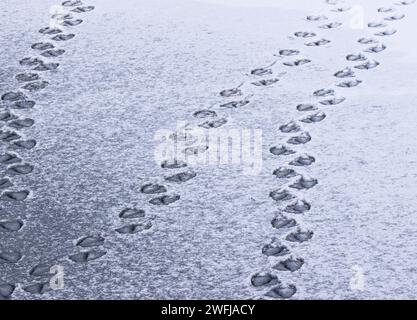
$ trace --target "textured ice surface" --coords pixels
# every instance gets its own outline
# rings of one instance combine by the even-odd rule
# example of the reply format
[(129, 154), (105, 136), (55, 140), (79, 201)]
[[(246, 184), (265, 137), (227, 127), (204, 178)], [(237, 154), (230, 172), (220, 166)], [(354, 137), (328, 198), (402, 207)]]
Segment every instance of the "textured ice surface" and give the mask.
[[(316, 98), (312, 92), (342, 82), (332, 74), (363, 62), (346, 61), (346, 55), (359, 53), (376, 44), (361, 44), (357, 39), (373, 37), (376, 28), (349, 29), (350, 13), (329, 11), (335, 8), (317, 0), (278, 1), (156, 0), (121, 0), (116, 6), (112, 0), (88, 1), (95, 9), (81, 15), (84, 22), (64, 32), (77, 35), (67, 41), (52, 41), (37, 31), (49, 24), (50, 8), (58, 2), (46, 0), (19, 1), (5, 0), (0, 3), (1, 58), (0, 85), (3, 93), (17, 90), (21, 84), (15, 77), (26, 69), (19, 65), (19, 60), (37, 55), (32, 44), (49, 41), (66, 53), (48, 61), (61, 64), (41, 77), (50, 83), (45, 89), (28, 94), (36, 106), (10, 109), (15, 115), (36, 121), (31, 127), (20, 130), (22, 148), (10, 150), (9, 143), (1, 142), (2, 160), (2, 173), (11, 170), (3, 161), (16, 161), (34, 166), (29, 174), (12, 174), (14, 196), (25, 201), (1, 199), (0, 226), (0, 256), (12, 263), (0, 261), (1, 294), (6, 297), (11, 291), (14, 298), (123, 298), (127, 299), (202, 298), (253, 298), (269, 292), (270, 298), (293, 297), (298, 299), (333, 298), (416, 298), (417, 277), (415, 271), (417, 237), (415, 183), (417, 175), (416, 118), (417, 53), (412, 42), (417, 19), (416, 6), (392, 6), (407, 15), (403, 20), (384, 21), (398, 31), (394, 35), (376, 38), (388, 48), (381, 53), (362, 53), (379, 62), (378, 68), (360, 72), (361, 85), (354, 88), (338, 88), (336, 97)], [(246, 80), (243, 95), (229, 99), (252, 101), (239, 107), (214, 109), (228, 121), (222, 128), (262, 129), (262, 171), (256, 175), (245, 175), (239, 166), (192, 166), (196, 176), (182, 184), (164, 179), (189, 168), (165, 169), (154, 161), (155, 133), (162, 129), (176, 130), (177, 121), (194, 121), (193, 113), (227, 102), (219, 94), (222, 90), (234, 88)], [(314, 156), (315, 164), (295, 168), (297, 172), (319, 182), (314, 188), (299, 193), (312, 208), (295, 217), (302, 229), (284, 233), (270, 225), (279, 205), (269, 197), (270, 192), (283, 187), (286, 180), (277, 179), (271, 172), (293, 160), (298, 156), (274, 156), (269, 150), (302, 133), (285, 133), (278, 130), (281, 126), (311, 114), (296, 110), (300, 104), (314, 104), (326, 111), (326, 120), (316, 124), (303, 124), (312, 138), (308, 143), (292, 146), (297, 152)], [(277, 272), (278, 280), (284, 284), (261, 290), (252, 285), (254, 274), (268, 274), (279, 261), (292, 261), (262, 253), (274, 237), (279, 237), (294, 257), (303, 259), (302, 268), (293, 272)], [(61, 290), (49, 290), (42, 277), (38, 279), (29, 273), (38, 265), (63, 265), (66, 285)], [(170, 195), (180, 194), (181, 198), (169, 205), (153, 205), (148, 201), (160, 195), (140, 193), (145, 184), (165, 184)], [(280, 81), (270, 86), (254, 86), (249, 83), (265, 79), (250, 75), (251, 70), (270, 65), (279, 59), (269, 80), (278, 76)], [(377, 12), (379, 7), (392, 5), (392, 1), (362, 1), (368, 22), (395, 14)], [(310, 230), (315, 233), (310, 240), (302, 243), (285, 239), (298, 239)], [(358, 274), (364, 278), (363, 288), (352, 287), (351, 282)], [(134, 221), (122, 216), (127, 208), (140, 213)], [(303, 43), (323, 39), (331, 40), (324, 46), (307, 46)], [(301, 55), (277, 57), (281, 50), (299, 50)], [(280, 62), (291, 63), (308, 58), (310, 63), (291, 68)], [(316, 27), (338, 21), (345, 25), (329, 30)], [(306, 207), (305, 202), (288, 203), (288, 211)], [(306, 16), (329, 16), (327, 21), (309, 21)], [(346, 98), (341, 104), (318, 103)], [(18, 228), (17, 220), (24, 224), (17, 232), (3, 229)], [(87, 248), (80, 247), (77, 243), (93, 245)]]

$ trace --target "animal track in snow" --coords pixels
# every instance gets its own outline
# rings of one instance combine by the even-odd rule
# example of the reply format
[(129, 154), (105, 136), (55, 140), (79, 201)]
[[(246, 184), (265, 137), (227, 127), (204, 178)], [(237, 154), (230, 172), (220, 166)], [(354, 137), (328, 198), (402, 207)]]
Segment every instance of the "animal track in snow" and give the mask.
[(343, 24), (339, 22), (331, 22), (333, 23), (326, 24), (319, 26), (319, 28), (326, 29), (332, 29), (340, 27)]
[(66, 41), (74, 38), (75, 36), (75, 34), (59, 34), (51, 38), (52, 40), (57, 41)]
[(40, 28), (39, 33), (46, 35), (55, 35), (63, 32), (62, 31), (62, 30), (58, 28), (45, 27), (41, 29)]
[(321, 101), (319, 102), (323, 105), (336, 105), (341, 103), (345, 101), (347, 99), (343, 97), (337, 98), (337, 97), (335, 98)]
[(272, 66), (276, 64), (276, 61), (273, 62), (273, 63), (265, 67), (258, 68), (251, 70), (250, 74), (252, 75), (259, 76), (263, 76), (272, 74), (273, 72), (271, 68)]
[(313, 232), (308, 230), (306, 231), (302, 231), (301, 229), (297, 229), (297, 231), (289, 234), (286, 236), (286, 240), (292, 242), (298, 242), (300, 243), (308, 241), (312, 238), (314, 233)]
[(145, 211), (141, 209), (129, 208), (125, 208), (127, 209), (123, 209), (119, 214), (119, 218), (125, 219), (129, 219), (144, 218), (145, 216)]
[(19, 74), (14, 78), (20, 82), (26, 82), (38, 80), (40, 79), (39, 75), (35, 73), (21, 73), (23, 74)]
[(78, 13), (83, 13), (88, 12), (94, 10), (95, 7), (93, 6), (85, 6), (81, 7), (78, 7), (70, 11), (72, 11)]
[(313, 92), (313, 95), (319, 97), (324, 97), (332, 95), (335, 95), (335, 91), (332, 89), (319, 89), (321, 90), (317, 90)]
[(1, 283), (0, 286), (0, 300), (5, 299), (10, 299), (15, 289), (15, 287), (13, 284), (5, 283)]
[(41, 295), (51, 290), (52, 290), (49, 285), (49, 281), (44, 282), (38, 283), (37, 283), (23, 287), (23, 290), (29, 293), (33, 294), (37, 294)]
[(293, 188), (299, 190), (308, 189), (312, 188), (318, 184), (318, 183), (317, 179), (311, 178), (307, 178), (303, 176), (301, 176), (297, 181), (289, 186), (291, 188)]
[(220, 105), (220, 107), (225, 108), (240, 108), (250, 103), (251, 102), (247, 99), (242, 99), (244, 100), (237, 101), (233, 101), (223, 104)]
[(323, 121), (326, 117), (326, 114), (323, 112), (320, 112), (313, 114), (306, 117), (300, 120), (301, 122), (308, 123), (308, 124), (315, 123)]
[(34, 168), (32, 165), (28, 164), (17, 164), (10, 167), (6, 170), (6, 174), (9, 175), (19, 175), (28, 174), (32, 172)]
[(193, 116), (197, 118), (210, 118), (217, 117), (217, 113), (215, 111), (209, 110), (200, 110), (193, 113)]
[(100, 258), (106, 254), (107, 252), (103, 250), (101, 250), (91, 249), (93, 250), (85, 251), (76, 254), (70, 255), (68, 258), (74, 262), (81, 263), (86, 263), (90, 261), (96, 260)]
[(286, 286), (278, 285), (266, 293), (266, 296), (273, 298), (289, 299), (290, 298), (298, 291), (294, 285), (290, 285)]
[(48, 50), (41, 53), (42, 56), (48, 58), (57, 57), (65, 53), (65, 50), (61, 49), (50, 49), (52, 50)]
[(35, 266), (29, 271), (29, 275), (36, 277), (47, 277), (51, 276), (51, 267), (53, 266), (46, 264), (42, 263)]
[(283, 145), (277, 145), (279, 146), (275, 146), (271, 148), (270, 147), (270, 152), (275, 155), (277, 156), (286, 155), (290, 155), (295, 153), (295, 151)]
[(21, 253), (17, 251), (10, 250), (8, 251), (0, 251), (0, 263), (10, 263), (14, 264), (20, 261), (22, 258), (23, 257)]
[(380, 9), (379, 7), (377, 11), (381, 13), (385, 13), (394, 11), (395, 9), (387, 7), (381, 7)]
[(37, 82), (32, 82), (25, 84), (22, 88), (31, 92), (37, 91), (41, 90), (45, 88), (49, 85), (49, 82), (45, 81), (39, 81)]
[(292, 133), (299, 132), (301, 129), (299, 125), (296, 122), (292, 121), (288, 123), (279, 127), (279, 130), (284, 133)]
[(167, 190), (165, 186), (157, 184), (146, 184), (141, 187), (140, 192), (146, 194), (154, 194), (167, 192)]
[(288, 213), (298, 214), (302, 214), (310, 210), (311, 208), (311, 206), (307, 201), (303, 200), (296, 200), (295, 202), (288, 205), (287, 204), (286, 208), (283, 210)]
[(33, 101), (27, 100), (24, 100), (16, 102), (12, 105), (12, 108), (17, 109), (29, 109), (34, 107), (36, 103)]
[(227, 123), (227, 119), (223, 118), (222, 118), (214, 120), (206, 121), (203, 123), (198, 125), (198, 126), (206, 129), (217, 128), (218, 128), (222, 126)]
[(179, 195), (173, 194), (175, 195), (166, 195), (154, 198), (149, 201), (151, 204), (160, 206), (163, 205), (168, 205), (177, 201), (180, 199), (180, 195)]
[(38, 65), (43, 62), (43, 61), (37, 58), (27, 57), (22, 59), (19, 62), (20, 65), (25, 66), (34, 66)]
[(284, 65), (293, 67), (296, 66), (300, 66), (311, 62), (311, 60), (307, 59), (298, 59), (298, 60), (287, 62), (282, 63), (284, 64)]
[(152, 227), (152, 223), (150, 221), (146, 221), (148, 222), (142, 223), (130, 224), (117, 229), (115, 231), (121, 234), (134, 234), (148, 230)]
[(358, 65), (353, 68), (355, 68), (363, 70), (366, 69), (366, 70), (376, 68), (380, 63), (376, 61), (367, 61), (366, 63)]
[(103, 245), (105, 240), (103, 237), (99, 236), (85, 236), (77, 241), (76, 244), (76, 245), (84, 248), (91, 247), (99, 246)]
[(281, 261), (276, 265), (273, 268), (280, 271), (287, 271), (294, 272), (300, 269), (304, 264), (304, 259), (300, 258), (295, 259), (291, 257), (287, 259), (282, 261)]
[(39, 42), (31, 45), (31, 48), (35, 50), (41, 50), (41, 51), (50, 49), (54, 48), (54, 45), (50, 43), (44, 42)]
[(6, 122), (17, 118), (18, 117), (8, 111), (6, 111), (1, 113), (0, 114), (0, 121), (4, 121)]
[(350, 6), (344, 6), (346, 7), (341, 7), (332, 9), (332, 10), (330, 11), (339, 13), (342, 12), (346, 12), (352, 9), (352, 7)]
[(295, 166), (308, 166), (312, 165), (315, 161), (315, 159), (314, 157), (307, 154), (302, 154), (304, 155), (301, 155), (289, 163), (290, 165)]
[(19, 231), (23, 226), (23, 221), (19, 220), (8, 220), (4, 221), (0, 221), (0, 231), (15, 232)]
[(170, 160), (165, 160), (161, 163), (161, 167), (165, 169), (174, 169), (183, 168), (187, 166), (188, 165), (184, 162), (180, 160), (174, 159)]
[(76, 26), (82, 23), (84, 21), (81, 19), (77, 19), (73, 20), (65, 20), (60, 24), (66, 27), (71, 27)]
[(346, 60), (351, 61), (365, 61), (366, 59), (366, 57), (362, 54), (350, 54), (346, 56)]
[(62, 2), (62, 6), (68, 7), (75, 6), (79, 6), (83, 5), (82, 1), (78, 0), (70, 0)]
[(279, 51), (279, 55), (282, 56), (292, 56), (299, 55), (300, 53), (300, 51), (295, 49), (283, 49)]
[(295, 196), (293, 195), (288, 191), (284, 189), (285, 190), (278, 189), (280, 190), (277, 190), (270, 192), (269, 196), (275, 201), (279, 202), (280, 201), (286, 201), (291, 200), (295, 198)]
[(405, 14), (393, 14), (395, 15), (388, 16), (384, 18), (387, 21), (395, 21), (403, 19), (405, 16)]
[(0, 140), (7, 142), (12, 142), (10, 141), (16, 140), (20, 138), (20, 134), (19, 136), (16, 132), (10, 131), (0, 131)]
[(8, 126), (17, 129), (21, 129), (33, 126), (34, 122), (34, 120), (29, 118), (23, 118), (25, 119), (20, 119), (14, 120), (8, 123)]
[(5, 192), (2, 194), (2, 198), (7, 200), (22, 201), (26, 199), (29, 194), (29, 191), (25, 190), (21, 190), (23, 191), (9, 191)]
[(264, 245), (262, 249), (262, 253), (267, 256), (273, 256), (275, 257), (288, 255), (290, 252), (288, 248), (284, 245), (281, 244), (278, 239), (274, 238), (273, 238), (269, 244)]
[(8, 153), (0, 155), (0, 163), (8, 165), (11, 164), (18, 163), (22, 161), (19, 157), (14, 154), (10, 153)]
[(306, 46), (315, 47), (326, 45), (330, 43), (332, 41), (325, 39), (321, 39), (319, 40), (305, 43)]
[(324, 15), (310, 15), (306, 17), (306, 20), (311, 21), (321, 21), (329, 19)]
[(395, 5), (402, 6), (414, 4), (417, 1), (415, 0), (403, 0), (405, 1), (400, 1), (395, 3)]
[(17, 147), (25, 149), (31, 149), (35, 147), (37, 143), (36, 140), (32, 139), (28, 139), (30, 140), (22, 140), (14, 142), (13, 144)]
[(185, 155), (189, 155), (189, 156), (193, 155), (197, 155), (203, 153), (208, 150), (209, 147), (207, 146), (191, 146), (193, 147), (188, 147), (183, 150), (183, 152)]
[(355, 87), (362, 83), (362, 82), (363, 81), (356, 79), (355, 80), (345, 81), (337, 84), (337, 86), (345, 88), (348, 88)]
[(273, 78), (271, 79), (260, 80), (258, 81), (252, 82), (253, 85), (258, 86), (269, 86), (274, 84), (280, 80), (277, 78)]
[(251, 277), (251, 284), (255, 287), (260, 287), (264, 286), (275, 285), (279, 283), (278, 279), (276, 276), (269, 273), (257, 273)]
[(300, 134), (302, 135), (291, 137), (287, 142), (287, 143), (295, 145), (305, 144), (311, 141), (311, 137), (309, 133), (308, 132), (304, 132)]
[(335, 77), (339, 78), (354, 77), (355, 75), (351, 68), (348, 67), (344, 69), (336, 72), (334, 75)]
[(243, 83), (236, 87), (231, 89), (227, 89), (223, 90), (220, 92), (220, 96), (225, 97), (229, 97), (242, 95), (242, 90), (241, 92), (240, 88), (243, 84)]
[(11, 179), (5, 178), (1, 178), (0, 181), (0, 189), (6, 189), (12, 187), (13, 185), (10, 180)]
[(8, 92), (4, 94), (1, 96), (1, 100), (11, 102), (13, 102), (21, 100), (25, 100), (26, 98), (25, 94), (19, 91), (15, 92)]
[(389, 30), (385, 30), (380, 32), (378, 32), (373, 35), (380, 36), (389, 36), (394, 34), (398, 31), (394, 29), (387, 29)]
[(308, 111), (313, 111), (318, 110), (317, 106), (316, 106), (312, 104), (300, 104), (295, 108), (299, 111), (303, 111), (301, 112)]
[(279, 167), (279, 168), (273, 171), (273, 175), (280, 179), (286, 179), (294, 177), (298, 174), (292, 169), (287, 168), (283, 167)]
[(378, 41), (372, 38), (361, 38), (357, 41), (361, 44), (370, 44), (377, 43)]
[(187, 172), (182, 172), (165, 178), (166, 181), (180, 183), (186, 182), (196, 177), (196, 173), (194, 172), (189, 171)]
[(385, 50), (386, 48), (387, 47), (383, 44), (378, 44), (378, 45), (371, 47), (367, 48), (369, 49), (364, 50), (365, 52), (372, 53), (378, 53)]
[(36, 67), (32, 70), (39, 71), (49, 71), (57, 69), (59, 65), (59, 63), (41, 63)]
[(304, 38), (308, 38), (315, 37), (316, 35), (316, 33), (310, 32), (303, 32), (299, 31), (301, 32), (296, 32), (293, 34), (297, 37)]
[(383, 22), (369, 22), (368, 25), (368, 27), (373, 28), (382, 28), (387, 26), (387, 24)]
[(291, 228), (297, 226), (297, 221), (296, 223), (295, 219), (289, 218), (280, 213), (279, 213), (275, 215), (275, 217), (271, 220), (271, 224), (273, 228), (278, 229)]

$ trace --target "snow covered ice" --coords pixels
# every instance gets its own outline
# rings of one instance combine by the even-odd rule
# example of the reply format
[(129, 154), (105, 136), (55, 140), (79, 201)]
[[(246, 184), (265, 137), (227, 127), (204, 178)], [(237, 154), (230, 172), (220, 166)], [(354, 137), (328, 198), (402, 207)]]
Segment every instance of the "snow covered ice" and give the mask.
[[(417, 20), (417, 4), (412, 0), (339, 0), (120, 0), (72, 0), (61, 3), (51, 0), (3, 0), (0, 4), (0, 57), (2, 64), (0, 71), (0, 166), (0, 299), (415, 299), (417, 248), (417, 165), (416, 124), (417, 49), (413, 43)], [(209, 138), (227, 141), (217, 150), (221, 156), (229, 146), (236, 152), (217, 163), (216, 144)], [(173, 146), (170, 157), (160, 151)]]

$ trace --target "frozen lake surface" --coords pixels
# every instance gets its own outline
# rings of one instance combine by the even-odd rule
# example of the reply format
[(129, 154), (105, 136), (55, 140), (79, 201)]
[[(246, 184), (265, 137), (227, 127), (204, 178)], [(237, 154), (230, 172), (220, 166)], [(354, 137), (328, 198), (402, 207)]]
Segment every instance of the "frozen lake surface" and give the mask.
[[(0, 50), (1, 124), (0, 299), (280, 299), (415, 299), (417, 248), (417, 168), (416, 121), (417, 51), (413, 43), (417, 20), (417, 5), (413, 1), (235, 0), (120, 0), (117, 5), (111, 0), (66, 1), (63, 7), (53, 0), (3, 0), (0, 4)], [(154, 157), (162, 142), (155, 138), (161, 133), (172, 132), (185, 125), (191, 131), (178, 132), (177, 137), (196, 137), (198, 127), (206, 134), (259, 133), (262, 139), (254, 139), (253, 170), (246, 165), (206, 162), (193, 165), (191, 155), (186, 166), (169, 167)], [(186, 140), (186, 152), (213, 156), (213, 145)], [(55, 266), (64, 281), (63, 287), (54, 288), (56, 277), (48, 272)]]

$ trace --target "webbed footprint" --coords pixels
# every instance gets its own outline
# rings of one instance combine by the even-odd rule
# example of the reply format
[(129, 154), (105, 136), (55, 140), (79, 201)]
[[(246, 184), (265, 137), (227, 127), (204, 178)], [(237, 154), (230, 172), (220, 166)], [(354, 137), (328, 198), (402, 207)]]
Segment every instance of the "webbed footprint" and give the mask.
[(117, 229), (115, 231), (121, 234), (135, 234), (139, 232), (144, 232), (142, 231), (148, 230), (152, 227), (152, 223), (150, 221), (146, 221), (148, 222), (142, 223), (130, 224)]
[(275, 285), (279, 283), (278, 279), (276, 276), (269, 273), (255, 273), (251, 278), (251, 284), (255, 287), (260, 287), (264, 286)]
[(275, 215), (275, 217), (271, 220), (271, 224), (273, 228), (278, 229), (282, 229), (291, 228), (297, 226), (297, 223), (295, 219), (289, 218), (280, 213), (279, 213)]
[(291, 233), (286, 236), (286, 240), (292, 242), (298, 242), (300, 243), (308, 241), (313, 237), (313, 232), (308, 230), (307, 231), (303, 231), (300, 229), (299, 229), (295, 232)]
[(180, 195), (166, 195), (158, 197), (157, 197), (150, 200), (149, 203), (160, 206), (163, 205), (168, 205), (177, 201), (180, 199)]
[(301, 155), (289, 163), (290, 165), (295, 166), (307, 166), (311, 165), (315, 162), (315, 158), (314, 157), (307, 154), (302, 154), (304, 155)]
[(292, 297), (297, 291), (296, 287), (294, 285), (284, 286), (280, 285), (278, 286), (273, 288), (269, 291), (266, 294), (266, 296), (273, 298), (282, 299), (288, 299)]
[(323, 121), (326, 117), (326, 114), (323, 112), (319, 112), (308, 116), (307, 117), (300, 120), (301, 122), (308, 123), (308, 124), (315, 123)]
[(0, 263), (11, 263), (13, 264), (18, 262), (22, 259), (23, 255), (18, 251), (13, 250), (10, 250), (6, 251), (0, 251)]
[(186, 182), (192, 179), (197, 175), (196, 173), (191, 171), (186, 171), (188, 172), (182, 172), (165, 178), (166, 181), (180, 183)]
[(277, 190), (270, 192), (269, 197), (270, 197), (275, 201), (279, 202), (280, 201), (286, 201), (291, 200), (295, 198), (295, 196), (293, 195), (288, 191), (284, 189), (285, 190), (278, 189), (280, 190)]
[(280, 271), (287, 271), (294, 272), (298, 270), (302, 267), (304, 263), (304, 259), (300, 258), (295, 259), (291, 257), (287, 259), (282, 261), (281, 261), (276, 265), (273, 268)]
[(309, 133), (308, 132), (304, 132), (298, 136), (292, 137), (287, 141), (287, 143), (295, 145), (305, 144), (311, 141), (311, 137)]
[(293, 188), (299, 190), (308, 189), (312, 188), (318, 184), (318, 180), (313, 178), (307, 178), (303, 176), (301, 176), (297, 181), (289, 186), (291, 188)]
[(311, 208), (311, 206), (307, 201), (303, 200), (298, 200), (296, 201), (286, 206), (287, 207), (283, 210), (288, 213), (298, 214), (302, 214), (310, 210)]
[(23, 226), (23, 221), (19, 220), (8, 220), (4, 221), (0, 221), (0, 231), (15, 232), (19, 231)]
[(68, 256), (70, 257), (68, 258), (74, 262), (81, 263), (86, 263), (90, 261), (96, 260), (100, 258), (106, 254), (107, 252), (103, 250), (97, 250), (93, 249), (91, 250), (82, 252)]
[(284, 256), (290, 253), (289, 249), (284, 245), (281, 244), (278, 239), (274, 238), (273, 238), (269, 244), (264, 245), (262, 249), (262, 253), (267, 256), (274, 256), (272, 257)]

